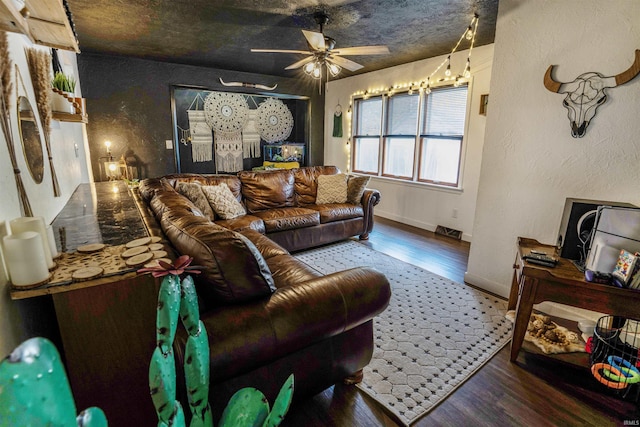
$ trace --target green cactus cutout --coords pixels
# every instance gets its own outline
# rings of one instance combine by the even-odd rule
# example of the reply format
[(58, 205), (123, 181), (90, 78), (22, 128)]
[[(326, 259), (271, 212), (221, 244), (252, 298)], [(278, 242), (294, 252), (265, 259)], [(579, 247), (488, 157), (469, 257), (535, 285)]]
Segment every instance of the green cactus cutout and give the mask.
[(36, 337), (25, 341), (0, 363), (0, 426), (62, 426), (107, 427), (108, 423), (103, 411), (93, 406), (76, 416), (76, 408), (67, 377), (58, 352), (54, 345), (45, 338)]
[[(209, 371), (209, 343), (205, 325), (200, 321), (198, 302), (193, 279), (188, 275), (181, 282), (179, 276), (187, 271), (198, 274), (197, 267), (189, 267), (193, 258), (183, 255), (172, 264), (160, 261), (158, 266), (141, 269), (139, 273), (152, 273), (154, 277), (164, 277), (159, 290), (156, 329), (157, 346), (152, 356), (149, 371), (149, 382), (152, 400), (159, 420), (158, 427), (182, 427), (186, 425), (181, 405), (175, 398), (176, 386), (176, 377), (172, 347), (177, 327), (178, 316), (189, 335), (185, 348), (185, 380), (191, 415), (190, 427), (214, 427), (210, 405), (208, 401), (210, 372)], [(220, 427), (239, 427), (262, 426), (277, 427), (282, 421), (289, 408), (293, 393), (293, 375), (290, 375), (281, 389), (271, 411), (266, 397), (256, 388), (243, 388), (233, 395), (223, 413), (220, 423)]]

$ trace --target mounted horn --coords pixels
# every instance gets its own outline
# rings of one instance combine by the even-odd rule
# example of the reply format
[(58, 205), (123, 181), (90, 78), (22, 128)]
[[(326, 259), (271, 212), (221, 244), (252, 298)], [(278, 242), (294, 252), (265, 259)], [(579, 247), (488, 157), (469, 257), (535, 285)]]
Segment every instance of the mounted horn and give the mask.
[(550, 65), (547, 70), (544, 76), (544, 86), (550, 91), (556, 93), (558, 93), (559, 90), (562, 84), (562, 83), (555, 80), (551, 77), (551, 74), (554, 67), (554, 65)]
[(616, 85), (620, 85), (625, 83), (631, 80), (640, 73), (640, 50), (636, 48), (635, 53), (635, 58), (634, 62), (630, 67), (630, 68), (619, 74), (615, 76)]
[(243, 87), (259, 89), (268, 90), (270, 91), (276, 89), (277, 85), (276, 83), (273, 87), (269, 87), (265, 85), (252, 83), (238, 82), (224, 82), (221, 77), (219, 79), (222, 85), (229, 87)]

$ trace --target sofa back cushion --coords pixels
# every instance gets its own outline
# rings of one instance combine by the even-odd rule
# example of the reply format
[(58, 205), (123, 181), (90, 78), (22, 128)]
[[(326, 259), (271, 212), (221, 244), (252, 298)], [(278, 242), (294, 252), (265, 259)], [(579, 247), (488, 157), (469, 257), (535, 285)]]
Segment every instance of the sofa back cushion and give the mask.
[(193, 264), (201, 267), (202, 274), (195, 276), (198, 292), (207, 306), (241, 302), (269, 295), (275, 291), (274, 282), (269, 267), (255, 245), (248, 239), (239, 233), (224, 228), (210, 222), (203, 217), (180, 215), (167, 210), (161, 220), (161, 226), (166, 236), (179, 253), (193, 257)]
[(184, 196), (180, 194), (170, 186), (168, 186), (162, 191), (157, 191), (149, 203), (149, 205), (157, 220), (160, 221), (163, 215), (169, 211), (188, 216), (204, 216), (202, 212), (195, 206), (196, 205)]
[(237, 174), (242, 184), (242, 194), (247, 210), (251, 213), (274, 208), (291, 207), (295, 205), (294, 192), (294, 174), (293, 170), (279, 170), (263, 172), (242, 171)]
[(339, 169), (334, 166), (314, 166), (297, 169), (294, 173), (295, 185), (294, 185), (297, 204), (301, 206), (315, 204), (317, 195), (317, 178), (321, 175), (333, 175), (339, 173)]

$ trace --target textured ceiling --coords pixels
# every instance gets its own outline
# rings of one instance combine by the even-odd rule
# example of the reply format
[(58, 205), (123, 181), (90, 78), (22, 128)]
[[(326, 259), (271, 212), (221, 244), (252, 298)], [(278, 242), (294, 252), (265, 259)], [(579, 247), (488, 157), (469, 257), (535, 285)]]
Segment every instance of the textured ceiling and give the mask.
[(367, 45), (388, 45), (391, 54), (376, 56), (347, 56), (365, 67), (354, 73), (344, 70), (340, 77), (371, 71), (449, 53), (476, 12), (480, 16), (476, 46), (493, 43), (494, 39), (498, 0), (326, 0), (322, 2), (314, 0), (68, 0), (82, 52), (128, 56), (224, 69), (295, 78), (302, 70), (284, 70), (286, 66), (301, 59), (305, 55), (282, 53), (251, 53), (250, 48), (307, 50), (307, 46), (301, 28), (318, 32), (319, 28), (313, 18), (314, 11), (326, 11), (330, 18), (323, 32), (336, 40), (336, 48)]

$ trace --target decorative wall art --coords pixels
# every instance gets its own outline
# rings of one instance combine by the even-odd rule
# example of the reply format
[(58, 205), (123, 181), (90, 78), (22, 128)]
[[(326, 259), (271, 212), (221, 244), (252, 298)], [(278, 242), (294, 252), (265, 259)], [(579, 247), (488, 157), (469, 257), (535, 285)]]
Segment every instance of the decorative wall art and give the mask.
[(269, 98), (260, 104), (257, 110), (257, 124), (258, 130), (262, 139), (270, 143), (286, 140), (289, 136), (293, 128), (293, 117), (290, 111), (282, 101), (274, 98)]
[(36, 100), (37, 110), (39, 114), (41, 124), (52, 178), (53, 192), (55, 197), (59, 197), (61, 194), (59, 185), (53, 162), (50, 140), (50, 124), (52, 115), (50, 101), (50, 97), (52, 93), (51, 82), (51, 57), (50, 53), (36, 48), (27, 48), (26, 51), (28, 65), (30, 72)]
[(307, 140), (308, 98), (286, 95), (269, 96), (265, 95), (215, 91), (200, 88), (181, 86), (173, 86), (172, 91), (172, 112), (174, 128), (176, 163), (178, 172), (187, 173), (233, 173), (263, 165), (262, 149), (265, 144), (287, 142), (303, 143)]
[(636, 50), (633, 64), (626, 70), (614, 76), (606, 77), (597, 72), (589, 72), (579, 75), (573, 82), (561, 82), (554, 80), (551, 74), (555, 65), (549, 66), (544, 76), (544, 85), (549, 91), (566, 95), (562, 104), (567, 108), (571, 129), (571, 133), (574, 138), (580, 138), (585, 135), (588, 125), (595, 115), (598, 107), (606, 102), (607, 96), (605, 90), (619, 86), (631, 80), (640, 73), (640, 50)]

